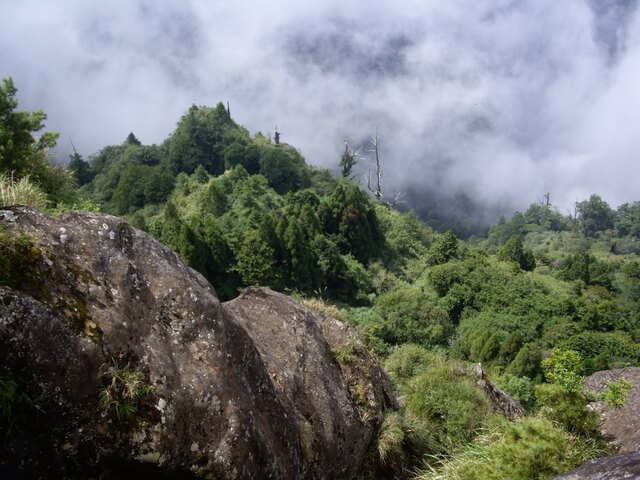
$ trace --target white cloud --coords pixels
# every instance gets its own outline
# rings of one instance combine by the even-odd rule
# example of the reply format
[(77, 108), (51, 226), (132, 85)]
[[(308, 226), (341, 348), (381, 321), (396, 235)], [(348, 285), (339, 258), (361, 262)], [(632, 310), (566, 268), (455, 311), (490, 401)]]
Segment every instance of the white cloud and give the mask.
[(253, 131), (272, 131), (277, 124), (285, 140), (299, 147), (310, 162), (335, 167), (345, 137), (358, 143), (379, 128), (390, 183), (467, 192), (486, 202), (522, 208), (548, 190), (562, 207), (595, 191), (614, 204), (639, 199), (634, 179), (638, 173), (640, 94), (636, 86), (640, 73), (640, 22), (635, 0), (600, 2), (593, 0), (408, 1), (298, 2), (279, 0), (266, 4), (245, 0), (227, 2), (196, 0), (181, 2), (139, 0), (100, 2), (73, 0), (54, 2), (1, 0), (0, 76), (14, 76), (24, 108), (43, 108), (49, 115), (48, 128), (60, 131), (62, 144), (70, 137), (85, 156), (107, 144), (120, 143), (131, 130), (145, 143), (161, 143), (189, 105), (230, 101), (233, 117)]

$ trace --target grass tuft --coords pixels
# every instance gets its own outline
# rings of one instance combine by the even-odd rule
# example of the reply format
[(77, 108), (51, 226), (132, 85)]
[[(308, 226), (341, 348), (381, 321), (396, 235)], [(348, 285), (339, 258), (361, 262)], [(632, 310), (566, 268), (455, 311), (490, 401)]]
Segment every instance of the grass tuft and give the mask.
[(105, 386), (99, 391), (99, 407), (105, 415), (115, 414), (116, 418), (121, 422), (125, 422), (131, 420), (136, 415), (142, 399), (153, 391), (153, 387), (147, 384), (143, 373), (139, 371), (115, 366), (112, 366), (104, 375)]
[(29, 179), (28, 175), (16, 181), (13, 177), (2, 174), (0, 177), (0, 206), (19, 205), (27, 205), (35, 208), (42, 209), (46, 207), (48, 203), (48, 195)]

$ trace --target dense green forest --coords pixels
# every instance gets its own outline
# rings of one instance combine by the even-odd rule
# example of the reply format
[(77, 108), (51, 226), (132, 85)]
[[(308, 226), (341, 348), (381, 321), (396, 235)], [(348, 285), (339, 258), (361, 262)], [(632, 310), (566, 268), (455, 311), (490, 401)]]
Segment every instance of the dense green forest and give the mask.
[[(311, 307), (350, 322), (387, 369), (403, 402), (401, 410), (388, 414), (378, 435), (376, 452), (391, 478), (404, 468), (406, 477), (480, 479), (545, 478), (612, 450), (597, 434), (598, 415), (586, 407), (592, 399), (581, 390), (581, 378), (599, 370), (640, 364), (640, 201), (613, 208), (597, 195), (576, 203), (573, 214), (562, 215), (548, 198), (489, 227), (486, 236), (462, 240), (450, 232), (436, 232), (413, 213), (402, 213), (369, 195), (362, 186), (349, 179), (349, 158), (336, 158), (336, 169), (342, 163), (344, 178), (306, 164), (299, 150), (260, 133), (252, 134), (233, 120), (224, 106), (191, 106), (162, 145), (143, 145), (132, 132), (120, 145), (108, 146), (86, 158), (75, 152), (66, 167), (50, 164), (47, 153), (55, 144), (56, 134), (42, 132), (45, 113), (19, 111), (13, 82), (7, 78), (0, 88), (0, 204), (27, 203), (54, 213), (72, 209), (97, 210), (121, 216), (170, 247), (211, 282), (221, 299), (232, 299), (246, 285), (264, 285), (297, 297)], [(483, 391), (477, 388), (472, 365), (481, 361), (490, 380), (521, 402), (529, 414), (515, 422), (495, 413)], [(12, 267), (6, 235), (0, 235), (0, 280), (6, 283)], [(615, 405), (624, 400), (624, 389), (612, 384), (608, 400)], [(348, 362), (349, 351), (335, 353)]]

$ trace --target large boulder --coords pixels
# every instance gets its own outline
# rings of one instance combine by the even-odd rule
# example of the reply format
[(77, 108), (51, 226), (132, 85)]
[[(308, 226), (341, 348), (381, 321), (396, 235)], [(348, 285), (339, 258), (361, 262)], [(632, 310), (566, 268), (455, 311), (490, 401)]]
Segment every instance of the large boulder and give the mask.
[(621, 453), (628, 452), (635, 452), (640, 450), (640, 367), (630, 367), (596, 372), (587, 378), (584, 383), (585, 389), (594, 394), (600, 394), (604, 392), (610, 382), (616, 382), (625, 379), (632, 384), (632, 388), (623, 407), (619, 409), (610, 408), (602, 401), (596, 402), (591, 406), (601, 414), (600, 430), (604, 437), (609, 439), (619, 446)]
[(592, 460), (573, 470), (555, 477), (551, 480), (627, 480), (640, 478), (640, 452), (628, 453)]
[(87, 478), (120, 478), (129, 473), (137, 478), (171, 476), (179, 478), (351, 478), (365, 459), (385, 409), (396, 406), (386, 377), (347, 325), (313, 312), (289, 298), (262, 288), (252, 288), (230, 303), (221, 304), (205, 278), (182, 263), (176, 254), (115, 216), (74, 212), (54, 218), (23, 206), (0, 209), (3, 238), (19, 239), (2, 253), (12, 252), (11, 265), (20, 265), (0, 289), (0, 387), (13, 393), (5, 403), (12, 408), (11, 416), (0, 420), (10, 434), (1, 446), (0, 477)]
[(335, 463), (335, 458), (362, 458), (367, 453), (368, 442), (362, 442), (362, 434), (369, 440), (377, 427), (378, 413), (392, 404), (386, 374), (372, 362), (366, 350), (354, 332), (339, 320), (325, 317), (309, 310), (290, 298), (263, 288), (248, 288), (236, 299), (226, 303), (224, 307), (232, 312), (254, 341), (275, 387), (282, 396), (290, 400), (292, 409), (300, 415), (296, 421), (302, 432), (309, 432), (308, 438), (303, 434), (303, 454), (307, 463), (323, 465), (324, 473), (330, 478), (350, 478), (355, 472), (354, 465)]

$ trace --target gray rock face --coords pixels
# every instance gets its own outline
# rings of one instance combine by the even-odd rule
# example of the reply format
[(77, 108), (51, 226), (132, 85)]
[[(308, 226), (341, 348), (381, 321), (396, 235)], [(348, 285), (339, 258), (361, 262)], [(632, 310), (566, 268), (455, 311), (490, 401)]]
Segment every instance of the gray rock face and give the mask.
[[(1, 373), (15, 379), (25, 393), (30, 417), (2, 447), (1, 477), (86, 478), (90, 475), (116, 479), (125, 471), (148, 471), (149, 476), (172, 474), (180, 478), (351, 478), (365, 458), (384, 410), (396, 406), (385, 375), (364, 349), (350, 327), (312, 312), (288, 297), (254, 287), (235, 300), (222, 305), (205, 279), (182, 263), (174, 253), (114, 216), (72, 212), (55, 219), (23, 206), (0, 209), (0, 222), (15, 234), (26, 233), (32, 239), (25, 262), (30, 274), (0, 289), (0, 337)], [(349, 361), (340, 361), (335, 349), (349, 349)]]
[(476, 385), (484, 391), (488, 398), (494, 411), (501, 413), (511, 420), (514, 420), (523, 416), (527, 413), (520, 403), (506, 392), (498, 388), (491, 382), (488, 379), (481, 363), (477, 363), (474, 369), (474, 373), (478, 379)]
[(640, 452), (634, 452), (593, 460), (586, 463), (578, 468), (564, 474), (554, 477), (553, 480), (628, 480), (640, 478)]
[[(363, 458), (368, 447), (358, 436), (372, 437), (380, 418), (378, 413), (393, 405), (386, 376), (374, 363), (355, 334), (343, 322), (314, 313), (284, 295), (263, 288), (248, 288), (240, 297), (225, 304), (225, 308), (232, 312), (254, 341), (275, 387), (282, 396), (291, 400), (291, 410), (299, 413), (296, 422), (302, 433), (302, 445), (305, 462), (314, 465), (323, 465), (324, 474), (332, 478), (351, 478), (357, 465), (334, 463), (335, 458)], [(339, 349), (342, 353), (339, 364), (335, 352)]]
[(596, 372), (587, 378), (584, 383), (585, 389), (593, 393), (601, 393), (605, 391), (609, 382), (616, 382), (626, 378), (633, 386), (623, 407), (619, 409), (608, 408), (601, 400), (592, 405), (601, 415), (602, 419), (600, 429), (603, 435), (616, 443), (620, 448), (621, 453), (640, 451), (640, 368), (636, 367), (624, 368)]

